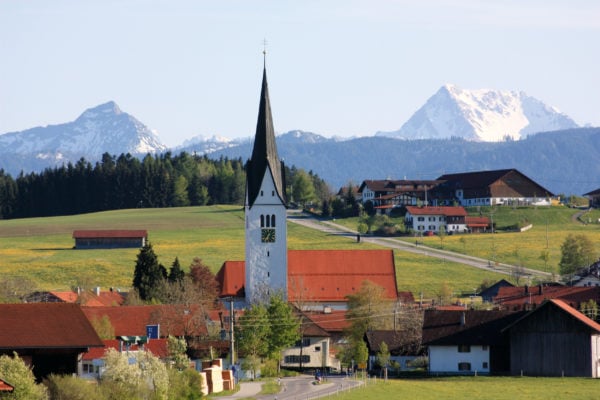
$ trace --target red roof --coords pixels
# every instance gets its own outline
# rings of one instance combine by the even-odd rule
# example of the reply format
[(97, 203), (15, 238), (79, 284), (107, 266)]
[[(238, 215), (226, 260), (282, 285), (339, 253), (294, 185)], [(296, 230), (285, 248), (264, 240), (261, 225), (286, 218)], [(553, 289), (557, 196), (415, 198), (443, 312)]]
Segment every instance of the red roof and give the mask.
[[(390, 299), (397, 299), (397, 288), (393, 250), (288, 250), (288, 301), (346, 302), (346, 295), (355, 293), (360, 290), (363, 281), (368, 280), (384, 288), (384, 296)], [(223, 264), (222, 270), (217, 274), (221, 285), (221, 297), (239, 295), (245, 283), (245, 263), (241, 261), (228, 261)]]
[(455, 216), (467, 216), (467, 212), (463, 207), (457, 206), (446, 206), (432, 207), (428, 206), (424, 207), (410, 206), (406, 206), (407, 212), (413, 215), (432, 215)]
[[(89, 351), (83, 354), (83, 360), (91, 360), (103, 358), (106, 351), (110, 348), (112, 348), (118, 351), (121, 349), (125, 350), (125, 344), (121, 345), (120, 340), (116, 339), (111, 339), (109, 340), (102, 340), (104, 346), (90, 349)], [(143, 349), (150, 352), (159, 358), (163, 359), (168, 356), (168, 339), (152, 339), (143, 345)], [(140, 351), (138, 344), (133, 344), (129, 347), (129, 351)]]
[(346, 311), (342, 310), (333, 310), (330, 312), (317, 312), (319, 313), (307, 312), (302, 314), (309, 319), (313, 323), (322, 329), (327, 332), (341, 332), (350, 326), (350, 324), (346, 319)]
[(508, 286), (499, 288), (497, 296), (494, 297), (494, 302), (506, 306), (513, 306), (529, 304), (542, 304), (545, 300), (552, 299), (560, 299), (577, 307), (582, 302), (588, 301), (591, 299), (597, 302), (600, 301), (600, 287), (549, 286), (513, 287)]
[(79, 238), (147, 238), (148, 235), (146, 230), (74, 230), (72, 237), (76, 239)]
[(102, 342), (82, 311), (79, 305), (67, 303), (29, 303), (25, 304), (0, 304), (0, 349), (46, 348), (82, 348), (102, 346)]
[(160, 324), (160, 333), (161, 337), (165, 337), (169, 335), (178, 336), (183, 336), (187, 334), (201, 336), (207, 334), (206, 321), (205, 317), (208, 315), (192, 306), (178, 305), (148, 305), (143, 306), (99, 307), (82, 307), (83, 312), (90, 321), (95, 318), (99, 320), (105, 315), (109, 318), (110, 322), (113, 327), (115, 332), (115, 336), (139, 336), (146, 335), (146, 325)]
[(117, 306), (122, 305), (125, 299), (122, 293), (111, 291), (104, 291), (99, 293), (98, 295), (92, 291), (84, 291), (79, 295), (72, 291), (66, 291), (62, 292), (56, 291), (49, 292), (66, 303), (74, 303), (79, 302), (81, 305), (89, 307), (110, 306)]
[(465, 222), (467, 226), (472, 227), (485, 227), (490, 226), (490, 219), (487, 217), (482, 217), (466, 216), (465, 218)]

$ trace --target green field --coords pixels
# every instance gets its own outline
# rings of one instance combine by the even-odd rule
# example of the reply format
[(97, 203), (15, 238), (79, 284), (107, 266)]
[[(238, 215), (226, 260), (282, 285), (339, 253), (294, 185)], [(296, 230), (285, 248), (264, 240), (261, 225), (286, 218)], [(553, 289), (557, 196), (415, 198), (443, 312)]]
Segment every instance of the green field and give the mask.
[(590, 400), (598, 398), (598, 381), (593, 379), (579, 378), (542, 378), (520, 377), (450, 377), (446, 378), (410, 379), (380, 381), (362, 388), (338, 394), (335, 398), (341, 400), (373, 400), (386, 399), (451, 400), (466, 399), (489, 400), (514, 400), (518, 399), (537, 400)]
[[(159, 261), (168, 268), (177, 256), (183, 266), (189, 266), (194, 257), (199, 257), (216, 272), (225, 260), (244, 260), (244, 219), (242, 207), (232, 206), (207, 206), (178, 208), (121, 210), (73, 216), (11, 220), (0, 220), (0, 272), (3, 277), (25, 277), (34, 281), (40, 289), (64, 290), (82, 284), (126, 289), (130, 286), (138, 249), (82, 250), (73, 249), (72, 231), (78, 229), (146, 229)], [(509, 263), (521, 263), (527, 267), (541, 269), (556, 267), (560, 258), (560, 245), (568, 233), (586, 233), (596, 242), (600, 242), (600, 225), (593, 223), (586, 224), (570, 219), (576, 210), (558, 207), (521, 209), (504, 208), (496, 210), (494, 217), (498, 227), (512, 225), (525, 217), (534, 224), (528, 232), (446, 236), (442, 243), (438, 237), (423, 238), (425, 244), (483, 257)], [(418, 254), (395, 251), (395, 258), (399, 291), (412, 291), (417, 298), (421, 292), (425, 298), (435, 297), (443, 283), (447, 283), (455, 292), (470, 292), (485, 279), (496, 280), (504, 276)], [(378, 247), (367, 243), (358, 244), (350, 238), (319, 232), (288, 222), (288, 245), (290, 249), (364, 249)], [(546, 236), (548, 240), (549, 261), (547, 268), (538, 256), (546, 247)], [(356, 219), (335, 221), (356, 228)], [(596, 211), (588, 216), (592, 222), (600, 219), (600, 213)]]
[[(585, 234), (595, 243), (599, 243), (596, 250), (600, 253), (600, 210), (593, 210), (582, 217), (581, 221), (573, 218), (580, 210), (560, 206), (552, 207), (498, 207), (492, 211), (489, 207), (473, 208), (468, 209), (470, 215), (480, 215), (490, 217), (495, 223), (497, 230), (495, 234), (477, 234), (445, 235), (442, 240), (437, 236), (419, 238), (425, 245), (436, 248), (441, 248), (490, 260), (513, 265), (521, 265), (525, 267), (547, 272), (558, 272), (558, 265), (561, 256), (560, 249), (562, 243), (568, 234)], [(356, 229), (358, 222), (358, 218), (349, 218), (335, 221), (352, 229)], [(516, 224), (526, 225), (531, 224), (532, 228), (524, 232), (509, 232), (508, 228)], [(549, 258), (545, 262), (540, 256), (547, 249)], [(405, 237), (404, 240), (413, 243), (415, 237)]]

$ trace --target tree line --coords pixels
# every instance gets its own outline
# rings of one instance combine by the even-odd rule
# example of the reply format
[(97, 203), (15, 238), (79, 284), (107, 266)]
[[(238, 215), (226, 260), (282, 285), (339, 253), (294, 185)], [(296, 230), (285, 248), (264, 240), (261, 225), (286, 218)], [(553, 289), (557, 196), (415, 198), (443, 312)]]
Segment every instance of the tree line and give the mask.
[[(22, 173), (15, 179), (0, 168), (0, 219), (70, 215), (118, 209), (192, 206), (216, 204), (243, 204), (245, 192), (245, 166), (241, 158), (235, 159), (221, 158), (213, 161), (206, 156), (191, 155), (185, 152), (175, 155), (168, 152), (158, 155), (147, 155), (140, 159), (129, 154), (113, 155), (106, 153), (94, 164), (82, 158), (74, 164), (70, 162), (58, 167), (48, 168), (41, 172)], [(295, 168), (285, 168), (288, 197), (302, 203), (316, 202), (329, 196), (329, 187), (318, 175)]]

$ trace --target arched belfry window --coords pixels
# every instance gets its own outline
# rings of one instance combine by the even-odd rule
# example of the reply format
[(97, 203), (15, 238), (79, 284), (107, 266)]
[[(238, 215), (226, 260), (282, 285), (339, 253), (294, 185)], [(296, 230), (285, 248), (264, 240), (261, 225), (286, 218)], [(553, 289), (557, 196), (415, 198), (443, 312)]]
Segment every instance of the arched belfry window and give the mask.
[(274, 227), (276, 226), (275, 220), (275, 216), (274, 213), (271, 217), (271, 226)]
[(270, 227), (271, 226), (271, 222), (270, 215), (266, 215), (266, 227)]
[(265, 226), (265, 220), (264, 215), (260, 215), (260, 226), (263, 227)]

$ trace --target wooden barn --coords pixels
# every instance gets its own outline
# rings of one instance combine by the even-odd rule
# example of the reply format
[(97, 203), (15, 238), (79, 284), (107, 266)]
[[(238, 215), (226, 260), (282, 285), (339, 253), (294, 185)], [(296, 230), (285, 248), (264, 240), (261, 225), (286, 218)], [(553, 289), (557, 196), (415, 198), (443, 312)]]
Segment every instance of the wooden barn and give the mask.
[(510, 341), (510, 371), (512, 375), (547, 376), (600, 377), (600, 325), (561, 300), (548, 300), (536, 309), (528, 313), (504, 329), (509, 333)]
[(77, 365), (80, 355), (93, 347), (100, 347), (104, 346), (94, 329), (83, 313), (79, 305), (67, 303), (32, 303), (30, 304), (0, 304), (0, 354), (12, 355), (14, 351), (31, 367), (36, 378), (40, 380), (52, 373), (57, 374), (72, 374), (77, 373)]
[(73, 235), (76, 249), (98, 249), (121, 248), (139, 248), (144, 246), (147, 242), (148, 235), (146, 230), (74, 230)]

